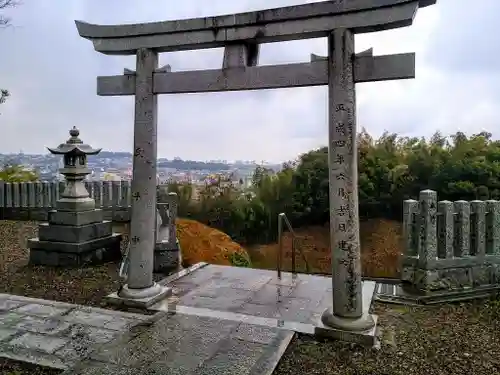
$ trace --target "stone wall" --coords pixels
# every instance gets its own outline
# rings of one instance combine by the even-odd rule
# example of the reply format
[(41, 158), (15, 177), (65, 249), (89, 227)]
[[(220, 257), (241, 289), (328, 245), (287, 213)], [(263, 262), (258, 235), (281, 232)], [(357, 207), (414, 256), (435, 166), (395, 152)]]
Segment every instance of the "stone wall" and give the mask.
[(410, 284), (425, 293), (439, 291), (462, 290), (470, 288), (495, 287), (500, 286), (500, 201), (493, 200), (483, 201), (437, 201), (437, 192), (430, 190), (420, 191), (419, 200), (405, 200), (403, 220), (405, 247), (402, 255), (402, 281)]

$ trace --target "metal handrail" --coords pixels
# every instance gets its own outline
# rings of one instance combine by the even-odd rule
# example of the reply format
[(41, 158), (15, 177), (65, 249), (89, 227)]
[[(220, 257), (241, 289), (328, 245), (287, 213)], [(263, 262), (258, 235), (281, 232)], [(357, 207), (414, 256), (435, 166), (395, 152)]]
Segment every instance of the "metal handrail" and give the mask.
[(127, 246), (125, 253), (122, 258), (122, 260), (119, 269), (119, 276), (122, 280), (123, 283), (126, 283), (128, 279), (129, 268), (130, 260), (130, 246)]
[[(295, 255), (296, 247), (296, 240), (298, 240), (298, 237), (294, 231), (285, 213), (280, 213), (278, 216), (278, 246), (279, 248), (277, 254), (277, 270), (278, 278), (282, 279), (281, 278), (283, 243), (282, 239), (283, 233), (283, 222), (285, 223), (293, 238), (292, 241), (292, 273), (295, 274), (296, 272), (296, 259)], [(299, 251), (304, 261), (306, 268), (306, 272), (309, 273), (309, 268), (307, 260), (303, 252), (301, 247), (299, 247)]]

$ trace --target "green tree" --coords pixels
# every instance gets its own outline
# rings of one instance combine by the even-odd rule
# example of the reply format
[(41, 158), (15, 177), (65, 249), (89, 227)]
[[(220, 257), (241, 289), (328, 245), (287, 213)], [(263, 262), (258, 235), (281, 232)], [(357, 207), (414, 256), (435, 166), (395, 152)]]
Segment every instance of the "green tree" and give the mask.
[(4, 167), (0, 172), (0, 180), (7, 182), (29, 182), (38, 181), (39, 177), (37, 173), (31, 170), (28, 170), (23, 167), (19, 165), (9, 164), (4, 166)]
[[(437, 132), (430, 139), (401, 137), (396, 134), (385, 133), (376, 140), (363, 129), (357, 137), (358, 153), (358, 165), (359, 209), (361, 218), (382, 217), (401, 219), (403, 201), (410, 198), (417, 199), (420, 190), (432, 189), (437, 191), (439, 200), (500, 199), (500, 141), (493, 140), (491, 133), (483, 132), (468, 137), (460, 131), (448, 138)], [(277, 218), (279, 213), (285, 212), (294, 226), (326, 224), (329, 220), (329, 188), (328, 149), (325, 147), (302, 154), (295, 163), (285, 163), (281, 171), (276, 173), (261, 166), (257, 167), (252, 177), (252, 188), (247, 192), (229, 182), (220, 180), (202, 189), (199, 202), (191, 201), (189, 193), (184, 199), (190, 215), (194, 218), (224, 231), (236, 240), (243, 243), (275, 241), (277, 232)]]

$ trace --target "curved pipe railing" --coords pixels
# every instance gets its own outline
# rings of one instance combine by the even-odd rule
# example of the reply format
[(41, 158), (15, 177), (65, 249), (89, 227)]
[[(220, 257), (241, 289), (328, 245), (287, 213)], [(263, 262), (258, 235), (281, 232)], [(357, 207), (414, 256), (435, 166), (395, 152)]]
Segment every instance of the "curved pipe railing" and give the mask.
[[(283, 243), (282, 239), (283, 235), (283, 223), (285, 224), (292, 235), (292, 266), (292, 273), (296, 274), (296, 255), (297, 243), (298, 237), (294, 231), (285, 213), (280, 213), (278, 216), (278, 247), (276, 267), (278, 278), (281, 278), (283, 251)], [(309, 268), (307, 260), (301, 248), (299, 246), (299, 251), (303, 259), (306, 268), (306, 272), (309, 273)]]

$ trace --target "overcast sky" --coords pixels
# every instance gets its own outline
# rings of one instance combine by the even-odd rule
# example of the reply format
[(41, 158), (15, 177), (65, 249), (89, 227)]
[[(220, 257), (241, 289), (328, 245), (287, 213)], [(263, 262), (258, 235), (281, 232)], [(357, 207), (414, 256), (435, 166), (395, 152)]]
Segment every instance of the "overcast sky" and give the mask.
[[(23, 5), (8, 12), (13, 21), (13, 27), (0, 31), (0, 87), (10, 89), (12, 97), (0, 107), (0, 152), (41, 153), (45, 146), (55, 146), (68, 138), (68, 130), (73, 126), (80, 127), (82, 139), (93, 146), (115, 151), (131, 151), (133, 139), (133, 97), (100, 97), (96, 95), (96, 76), (120, 74), (125, 67), (134, 69), (135, 57), (115, 57), (98, 54), (89, 41), (79, 37), (74, 23), (75, 19), (101, 24), (132, 23), (223, 14), (305, 3), (300, 0), (187, 0), (180, 1), (138, 0), (23, 0)], [(500, 33), (497, 16), (500, 12), (500, 0), (476, 0), (473, 7), (470, 0), (438, 0), (438, 5), (419, 10), (413, 26), (402, 29), (356, 36), (356, 51), (373, 47), (375, 54), (417, 52), (416, 80), (357, 84), (358, 125), (377, 137), (385, 130), (409, 136), (429, 136), (439, 129), (446, 135), (460, 130), (469, 133), (487, 130), (499, 137), (500, 65), (500, 43), (494, 42)], [(327, 126), (326, 87), (282, 90), (161, 96), (159, 100), (159, 130), (158, 152), (161, 157), (203, 160), (212, 159), (235, 159), (281, 161), (295, 158), (298, 154), (327, 144)], [(326, 38), (263, 45), (260, 60), (261, 64), (307, 62), (311, 53), (326, 54)], [(172, 65), (173, 70), (221, 68), (222, 49), (161, 54), (160, 63)]]

